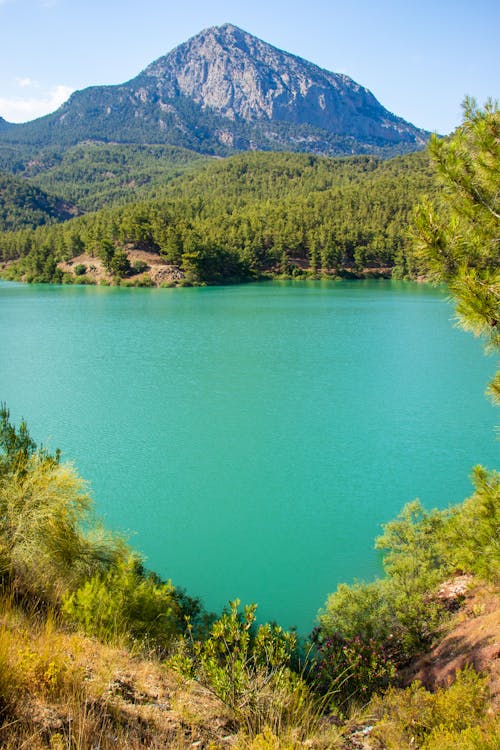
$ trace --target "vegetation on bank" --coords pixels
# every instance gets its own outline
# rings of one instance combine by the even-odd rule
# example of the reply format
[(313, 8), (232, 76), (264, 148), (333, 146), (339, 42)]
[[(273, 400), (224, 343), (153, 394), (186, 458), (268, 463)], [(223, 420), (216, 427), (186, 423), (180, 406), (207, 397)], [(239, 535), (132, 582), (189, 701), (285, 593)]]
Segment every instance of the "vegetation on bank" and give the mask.
[(374, 274), (407, 273), (408, 225), (412, 211), (425, 190), (432, 191), (432, 169), (425, 153), (417, 153), (384, 162), (374, 157), (332, 159), (301, 154), (248, 153), (222, 160), (212, 161), (185, 177), (174, 179), (162, 188), (163, 197), (100, 210), (57, 226), (0, 235), (0, 259), (13, 262), (4, 274), (9, 278), (46, 282), (81, 282), (62, 265), (83, 253), (104, 263), (116, 281), (132, 275), (129, 268), (117, 273), (109, 269), (113, 255), (137, 248), (151, 252), (165, 263), (178, 268), (187, 283), (223, 283), (255, 279), (265, 274), (317, 277), (322, 274), (357, 276), (366, 268)]
[[(454, 683), (430, 692), (418, 683), (402, 686), (404, 670), (450, 627), (450, 604), (459, 609), (462, 594), (444, 600), (439, 585), (460, 571), (489, 584), (492, 597), (497, 597), (500, 574), (500, 474), (481, 467), (474, 468), (474, 493), (465, 503), (440, 511), (427, 511), (416, 501), (405, 506), (398, 518), (386, 524), (376, 546), (383, 551), (385, 577), (372, 582), (338, 586), (319, 614), (319, 626), (306, 643), (274, 624), (255, 625), (255, 604), (242, 609), (236, 600), (223, 613), (208, 615), (197, 601), (145, 569), (142, 560), (121, 537), (106, 532), (94, 518), (86, 486), (70, 466), (34, 443), (25, 425), (13, 426), (6, 406), (0, 410), (0, 576), (2, 608), (0, 623), (0, 737), (4, 747), (62, 748), (161, 747), (233, 747), (252, 750), (360, 747), (368, 734), (371, 748), (494, 750), (500, 741), (500, 727), (490, 702), (488, 679), (468, 668), (456, 674)], [(467, 101), (464, 122), (453, 138), (431, 145), (444, 182), (440, 195), (421, 207), (415, 230), (418, 242), (416, 262), (451, 285), (462, 325), (483, 337), (490, 348), (497, 350), (500, 292), (498, 254), (499, 205), (495, 188), (500, 162), (500, 116), (497, 108), (489, 104), (482, 110)], [(142, 697), (122, 675), (110, 684), (104, 665), (78, 655), (92, 650), (123, 665), (124, 654), (112, 649), (119, 645), (129, 650), (128, 670), (133, 658), (156, 688), (145, 687)], [(175, 686), (202, 686), (207, 704), (203, 718), (166, 704), (158, 711), (158, 696), (179, 696)], [(490, 386), (491, 396), (499, 398), (499, 375)], [(219, 733), (209, 733), (207, 723), (221, 727)], [(145, 704), (132, 718), (130, 706)], [(214, 701), (220, 709), (214, 722)]]

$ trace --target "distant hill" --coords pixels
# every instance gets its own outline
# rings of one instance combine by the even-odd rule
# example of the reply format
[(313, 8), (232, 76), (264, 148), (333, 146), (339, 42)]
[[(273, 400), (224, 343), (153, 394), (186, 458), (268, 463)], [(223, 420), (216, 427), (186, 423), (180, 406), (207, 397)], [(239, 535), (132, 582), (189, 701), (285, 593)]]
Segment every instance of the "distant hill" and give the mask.
[(46, 148), (36, 153), (13, 149), (11, 155), (0, 144), (0, 168), (14, 168), (16, 176), (27, 178), (31, 183), (76, 205), (83, 211), (93, 210), (115, 203), (121, 203), (139, 199), (164, 190), (169, 181), (203, 165), (208, 158), (191, 151), (167, 145), (151, 145), (83, 143), (64, 149)]
[(45, 224), (66, 220), (78, 214), (74, 207), (58, 198), (45, 192), (22, 179), (0, 172), (0, 231), (13, 231), (21, 229), (30, 229)]
[(86, 140), (128, 143), (167, 143), (201, 152), (224, 155), (250, 149), (314, 152), (328, 155), (370, 153), (387, 156), (421, 149), (429, 134), (387, 111), (368, 90), (345, 75), (330, 72), (300, 58), (278, 49), (230, 24), (205, 30), (150, 65), (134, 79), (121, 85), (92, 87), (74, 93), (57, 112), (22, 125), (0, 124), (0, 142), (35, 146), (70, 145)]

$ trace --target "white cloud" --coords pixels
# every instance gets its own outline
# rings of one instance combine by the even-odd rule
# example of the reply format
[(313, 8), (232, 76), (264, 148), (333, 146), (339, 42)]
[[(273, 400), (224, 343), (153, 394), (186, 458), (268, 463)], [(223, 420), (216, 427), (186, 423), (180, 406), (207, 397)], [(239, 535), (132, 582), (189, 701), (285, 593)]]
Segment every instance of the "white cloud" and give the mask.
[[(6, 120), (10, 122), (25, 122), (52, 112), (65, 102), (74, 89), (63, 84), (59, 84), (43, 92), (37, 97), (21, 97), (6, 98), (0, 97), (0, 115)], [(32, 85), (36, 82), (34, 82), (25, 85)], [(23, 85), (18, 81), (19, 85)]]
[(26, 88), (30, 87), (39, 88), (39, 83), (36, 81), (28, 77), (23, 77), (25, 78), (16, 78), (16, 81), (18, 85), (22, 88)]

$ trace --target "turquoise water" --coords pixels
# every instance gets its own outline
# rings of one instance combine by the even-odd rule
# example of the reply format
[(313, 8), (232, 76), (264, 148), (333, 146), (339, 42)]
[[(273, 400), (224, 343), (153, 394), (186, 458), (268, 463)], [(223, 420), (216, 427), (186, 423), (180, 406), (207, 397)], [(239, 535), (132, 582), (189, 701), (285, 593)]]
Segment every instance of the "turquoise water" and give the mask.
[(497, 415), (482, 393), (498, 362), (483, 356), (480, 343), (451, 325), (452, 309), (441, 290), (406, 282), (281, 282), (218, 288), (156, 290), (0, 284), (0, 399), (6, 401), (14, 418), (25, 417), (35, 438), (54, 448), (59, 446), (93, 487), (97, 509), (111, 528), (132, 531), (131, 542), (147, 556), (147, 565), (217, 610), (233, 597), (258, 602), (260, 615), (307, 631), (313, 626), (317, 610), (340, 581), (374, 577), (381, 563), (372, 545), (381, 523), (394, 517), (404, 503), (418, 496), (427, 507), (443, 507), (470, 494), (469, 470), (476, 463), (498, 468)]

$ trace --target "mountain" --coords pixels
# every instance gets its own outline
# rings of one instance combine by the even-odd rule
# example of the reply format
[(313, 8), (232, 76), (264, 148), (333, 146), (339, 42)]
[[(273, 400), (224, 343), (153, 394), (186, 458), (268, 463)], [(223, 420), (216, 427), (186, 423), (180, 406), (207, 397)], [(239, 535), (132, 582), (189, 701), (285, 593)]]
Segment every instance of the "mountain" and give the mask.
[(376, 153), (387, 155), (417, 150), (425, 144), (429, 134), (387, 111), (369, 91), (345, 75), (329, 72), (303, 59), (278, 49), (230, 24), (207, 29), (151, 64), (135, 78), (121, 85), (92, 87), (76, 92), (54, 113), (22, 125), (0, 124), (0, 142), (43, 146), (54, 144), (72, 145), (85, 140), (95, 140), (134, 143), (168, 143), (201, 152), (224, 155), (241, 150), (292, 150), (327, 154)]

